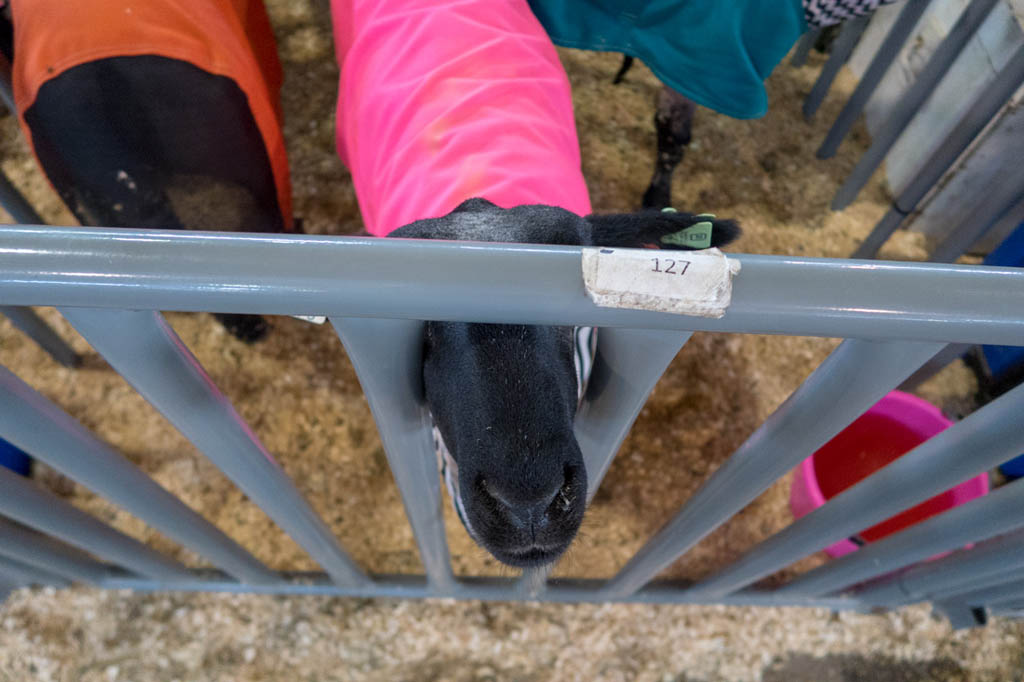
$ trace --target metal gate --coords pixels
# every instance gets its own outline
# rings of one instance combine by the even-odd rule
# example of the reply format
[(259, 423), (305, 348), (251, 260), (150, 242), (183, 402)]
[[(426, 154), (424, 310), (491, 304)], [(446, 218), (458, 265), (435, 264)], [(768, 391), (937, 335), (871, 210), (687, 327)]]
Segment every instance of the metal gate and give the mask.
[[(120, 506), (202, 556), (220, 569), (188, 569), (0, 468), (0, 585), (88, 583), (107, 588), (240, 591), (297, 594), (826, 606), (837, 609), (870, 609), (932, 599), (957, 625), (975, 624), (984, 608), (1007, 613), (1024, 606), (1024, 480), (1012, 483), (766, 591), (749, 587), (760, 578), (1024, 452), (1024, 385), (1011, 391), (753, 548), (737, 561), (695, 585), (653, 580), (663, 570), (951, 343), (1024, 345), (1024, 268), (740, 255), (731, 307), (721, 320), (595, 306), (584, 293), (580, 247), (82, 228), (23, 226), (0, 227), (0, 306), (52, 305), (144, 397), (320, 564), (324, 573), (274, 573), (5, 368), (0, 368), (0, 436)], [(456, 576), (452, 571), (442, 519), (440, 487), (420, 378), (422, 320), (602, 326), (592, 382), (575, 424), (593, 495), (657, 379), (694, 330), (847, 338), (705, 483), (614, 577), (603, 580), (547, 579), (543, 571), (519, 578)], [(356, 565), (164, 320), (158, 310), (329, 316), (358, 374), (375, 419), (425, 567), (425, 575), (369, 575)]]

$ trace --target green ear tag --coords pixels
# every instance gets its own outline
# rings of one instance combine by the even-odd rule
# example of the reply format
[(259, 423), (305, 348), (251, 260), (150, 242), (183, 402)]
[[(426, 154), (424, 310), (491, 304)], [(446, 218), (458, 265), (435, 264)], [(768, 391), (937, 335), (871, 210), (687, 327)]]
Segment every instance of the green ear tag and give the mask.
[(677, 213), (678, 211), (674, 208), (670, 207), (666, 207), (661, 210), (661, 212), (670, 213)]
[(713, 224), (707, 221), (703, 221), (694, 224), (679, 231), (661, 237), (660, 241), (665, 244), (669, 244), (686, 247), (694, 249), (705, 249), (710, 247), (712, 234)]

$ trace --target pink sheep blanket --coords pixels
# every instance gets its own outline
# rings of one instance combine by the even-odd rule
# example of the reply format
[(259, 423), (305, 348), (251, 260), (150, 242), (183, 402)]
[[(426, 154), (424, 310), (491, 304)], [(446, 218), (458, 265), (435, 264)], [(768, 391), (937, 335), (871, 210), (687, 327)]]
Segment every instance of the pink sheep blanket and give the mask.
[(539, 203), (558, 206), (585, 216), (591, 208), (581, 168), (569, 83), (550, 39), (524, 0), (332, 0), (333, 24), (340, 75), (336, 130), (338, 152), (351, 171), (366, 228), (379, 237), (415, 220), (445, 215), (467, 198), (483, 197), (503, 207)]

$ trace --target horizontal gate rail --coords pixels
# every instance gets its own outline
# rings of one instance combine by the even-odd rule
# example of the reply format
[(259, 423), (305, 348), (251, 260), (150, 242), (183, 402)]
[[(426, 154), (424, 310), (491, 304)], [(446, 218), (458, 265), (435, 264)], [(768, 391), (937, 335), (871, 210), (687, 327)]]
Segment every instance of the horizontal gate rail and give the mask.
[(454, 321), (645, 328), (926, 341), (1020, 345), (1024, 336), (1024, 269), (1016, 268), (748, 255), (735, 256), (743, 268), (734, 281), (732, 305), (720, 320), (634, 310), (598, 308), (584, 295), (580, 247), (311, 236), (204, 233), (107, 228), (0, 226), (0, 304), (298, 315), (317, 315)]
[[(528, 601), (534, 598), (518, 590), (518, 578), (473, 576), (457, 578), (451, 591), (438, 591), (422, 576), (396, 575), (372, 575), (373, 581), (363, 588), (349, 588), (335, 585), (323, 573), (283, 572), (284, 584), (272, 586), (250, 586), (224, 579), (209, 571), (195, 570), (191, 581), (159, 581), (134, 578), (113, 577), (101, 583), (104, 588), (161, 591), (235, 592), (304, 595), (376, 597), (415, 599), (434, 598)], [(550, 580), (543, 597), (545, 601), (572, 603), (608, 603), (722, 604), (742, 606), (794, 606), (824, 608), (840, 610), (859, 609), (861, 603), (846, 597), (805, 598), (798, 596), (778, 596), (768, 591), (744, 590), (713, 601), (708, 601), (685, 590), (687, 583), (678, 581), (658, 581), (629, 596), (610, 599), (599, 591), (604, 581), (597, 579), (555, 579)]]

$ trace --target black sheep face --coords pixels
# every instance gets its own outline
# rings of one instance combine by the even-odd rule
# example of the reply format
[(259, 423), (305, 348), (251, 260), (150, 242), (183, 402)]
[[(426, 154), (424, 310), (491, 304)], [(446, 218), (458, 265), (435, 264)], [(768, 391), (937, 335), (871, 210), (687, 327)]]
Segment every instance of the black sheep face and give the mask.
[[(553, 563), (568, 547), (580, 527), (586, 505), (587, 473), (572, 428), (578, 401), (572, 328), (523, 325), (430, 322), (426, 324), (423, 379), (428, 406), (458, 469), (458, 490), (469, 530), (477, 542), (504, 563), (520, 568)], [(737, 237), (740, 229), (732, 222), (684, 213), (647, 212), (581, 217), (559, 208), (537, 205), (502, 209), (483, 199), (469, 199), (445, 217), (418, 221), (392, 232), (390, 237), (590, 246), (677, 248), (678, 239), (664, 239), (702, 220), (712, 222), (712, 246), (725, 245)]]

